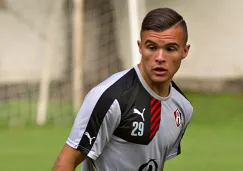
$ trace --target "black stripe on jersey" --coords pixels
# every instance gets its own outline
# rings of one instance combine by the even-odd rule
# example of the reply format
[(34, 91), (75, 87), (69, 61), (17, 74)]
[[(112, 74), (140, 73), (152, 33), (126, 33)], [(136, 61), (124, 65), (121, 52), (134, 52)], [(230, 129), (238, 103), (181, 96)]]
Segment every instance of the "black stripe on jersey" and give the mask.
[[(119, 98), (123, 92), (131, 87), (139, 81), (136, 72), (134, 68), (130, 70), (130, 71), (120, 78), (113, 84), (105, 90), (97, 102), (94, 108), (86, 128), (82, 137), (79, 143), (78, 149), (87, 153), (91, 150), (93, 145), (96, 140), (98, 133), (106, 114), (110, 108), (113, 103), (115, 99)], [(90, 141), (90, 137), (91, 138), (93, 137), (92, 141)]]
[(181, 154), (181, 143), (179, 143), (178, 148), (177, 155)]
[(181, 94), (191, 103), (187, 97), (185, 95), (175, 83), (176, 82), (172, 81), (172, 87), (173, 87)]
[(185, 133), (186, 132), (183, 132), (181, 137), (180, 140), (177, 151), (177, 155), (181, 154), (181, 141)]

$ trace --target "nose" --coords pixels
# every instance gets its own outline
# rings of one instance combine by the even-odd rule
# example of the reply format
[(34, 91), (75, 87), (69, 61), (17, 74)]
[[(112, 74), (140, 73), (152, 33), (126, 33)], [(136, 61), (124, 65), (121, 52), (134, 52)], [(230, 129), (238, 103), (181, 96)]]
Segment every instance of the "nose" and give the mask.
[(158, 63), (164, 63), (165, 61), (165, 59), (164, 54), (162, 50), (159, 50), (157, 56), (156, 54), (155, 61)]

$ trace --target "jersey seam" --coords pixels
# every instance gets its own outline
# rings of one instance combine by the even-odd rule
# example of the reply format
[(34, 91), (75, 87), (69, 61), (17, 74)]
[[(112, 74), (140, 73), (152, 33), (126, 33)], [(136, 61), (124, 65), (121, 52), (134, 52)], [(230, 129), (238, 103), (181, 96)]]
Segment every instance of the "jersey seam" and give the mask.
[(77, 149), (80, 151), (82, 151), (88, 154), (88, 153), (91, 151), (86, 148), (80, 145), (79, 144)]
[(125, 93), (127, 91), (135, 86), (139, 83), (139, 80), (137, 81), (128, 88), (123, 91), (117, 98), (116, 100), (118, 101), (119, 106), (121, 113), (121, 117), (120, 122), (118, 126), (120, 125), (122, 118), (122, 111), (124, 110), (121, 109), (120, 100), (119, 100)]
[(184, 98), (192, 105), (190, 106), (194, 106), (192, 104), (183, 92), (176, 84), (173, 80), (171, 83), (172, 83), (172, 87), (181, 95), (184, 97), (182, 98)]
[(178, 151), (166, 157), (166, 160), (170, 159), (180, 154), (180, 152)]
[(180, 94), (181, 97), (182, 95), (183, 100), (185, 100), (193, 109), (193, 105), (192, 104), (187, 97), (184, 96), (186, 95), (184, 95), (174, 87), (172, 85), (172, 87), (174, 90), (175, 91), (179, 94)]
[(88, 153), (91, 151), (86, 148), (80, 145), (75, 145), (75, 144), (72, 140), (68, 138), (68, 139), (66, 143), (70, 146), (80, 151), (84, 152), (88, 154)]
[(66, 142), (68, 145), (74, 148), (77, 148), (78, 146), (79, 145), (75, 145), (74, 141), (72, 141), (69, 137)]
[(96, 160), (97, 159), (99, 155), (96, 155), (98, 154), (93, 151), (89, 151), (91, 152), (87, 153), (87, 157), (88, 156), (94, 160)]
[[(95, 89), (99, 87), (99, 86), (104, 87), (105, 87), (105, 89), (101, 94), (98, 99), (91, 112), (90, 118), (91, 117), (92, 117), (93, 112), (97, 105), (100, 99), (105, 93), (108, 89), (114, 85), (120, 80), (128, 74), (131, 70), (131, 69), (129, 70), (122, 76), (112, 83), (110, 86), (106, 87), (105, 83), (104, 85), (101, 84), (93, 88)], [(91, 147), (90, 150), (80, 145), (81, 140), (82, 142), (83, 135), (80, 140), (78, 146), (77, 144), (77, 149), (80, 150), (84, 151), (85, 153), (89, 153), (93, 147), (94, 143)], [(106, 113), (101, 123), (101, 126), (112, 104), (117, 100), (119, 105), (119, 102), (117, 98), (114, 98), (110, 106), (106, 112)], [(85, 129), (83, 130), (87, 130), (88, 125), (89, 124), (87, 124)], [(130, 87), (129, 87), (123, 91), (127, 91)], [(135, 82), (131, 87), (135, 85), (137, 83)], [(100, 130), (100, 126), (97, 134), (97, 136)], [(119, 98), (122, 95), (118, 95)], [(119, 107), (121, 111), (120, 104), (119, 106)], [(120, 122), (119, 123), (117, 127), (119, 126)], [(89, 123), (90, 119), (89, 119), (88, 123)]]
[[(119, 105), (119, 109), (120, 109), (120, 114), (119, 114), (120, 116), (119, 122), (113, 131), (112, 135), (110, 136), (110, 138), (108, 139), (108, 142), (110, 141), (113, 135), (113, 136), (116, 129), (118, 128), (121, 122), (121, 115), (122, 115), (121, 108), (118, 99), (115, 99), (112, 104), (112, 106), (115, 103), (115, 101), (117, 101), (117, 103)], [(119, 117), (119, 116), (118, 116)], [(99, 133), (98, 133), (99, 134)]]
[[(108, 115), (111, 115), (111, 113), (107, 112), (111, 109), (112, 105), (116, 105), (116, 102), (119, 106), (120, 109), (120, 107), (119, 103), (117, 99), (114, 99), (114, 100), (110, 107), (106, 113), (104, 118), (102, 122), (101, 121), (101, 125), (98, 131), (97, 138), (98, 136), (101, 132), (102, 125), (105, 119)], [(79, 146), (84, 149), (82, 150), (87, 150), (87, 155), (89, 156), (90, 156), (90, 154), (95, 161), (96, 157), (97, 159), (100, 154), (98, 154), (93, 150), (92, 150), (94, 147), (94, 143), (90, 150), (88, 150), (84, 147), (83, 146)], [(112, 134), (107, 141), (108, 142), (111, 140), (113, 133)], [(117, 126), (116, 125), (115, 129), (119, 126), (120, 122), (119, 122)], [(103, 149), (105, 148), (107, 144), (103, 147)]]
[(122, 92), (119, 96), (117, 100), (127, 91), (135, 86), (138, 82), (136, 82)]

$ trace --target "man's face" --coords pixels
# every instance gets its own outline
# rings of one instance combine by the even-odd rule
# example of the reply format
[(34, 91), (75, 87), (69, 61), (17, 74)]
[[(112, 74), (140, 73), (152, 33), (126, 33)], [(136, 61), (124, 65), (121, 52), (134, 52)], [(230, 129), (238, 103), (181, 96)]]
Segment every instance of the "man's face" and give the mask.
[(176, 26), (169, 29), (159, 32), (150, 30), (142, 32), (141, 37), (141, 41), (138, 41), (139, 51), (142, 56), (141, 61), (139, 65), (140, 70), (146, 81), (149, 81), (150, 84), (158, 84), (165, 83), (172, 80), (172, 78), (179, 68), (182, 60), (187, 56), (190, 46), (185, 44), (184, 34), (183, 30), (180, 26)]

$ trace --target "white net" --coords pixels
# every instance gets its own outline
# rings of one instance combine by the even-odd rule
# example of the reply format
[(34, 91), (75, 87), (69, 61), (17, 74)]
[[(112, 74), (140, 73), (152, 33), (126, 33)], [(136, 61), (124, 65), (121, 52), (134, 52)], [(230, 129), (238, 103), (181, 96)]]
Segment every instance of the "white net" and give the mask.
[[(21, 2), (16, 0), (0, 0), (0, 21), (6, 23), (3, 30), (0, 34), (5, 35), (7, 42), (0, 41), (0, 44), (5, 46), (6, 51), (0, 53), (0, 64), (2, 64), (0, 68), (0, 126), (16, 125), (23, 124), (36, 124), (36, 118), (40, 87), (43, 70), (45, 70), (45, 55), (50, 55), (51, 57), (49, 93), (46, 124), (64, 124), (73, 122), (74, 117), (72, 95), (72, 74), (73, 70), (72, 61), (72, 17), (73, 3), (69, 0), (45, 0), (41, 1), (35, 0), (22, 0)], [(116, 32), (114, 25), (114, 8), (111, 0), (84, 0), (84, 28), (83, 47), (84, 51), (82, 68), (84, 77), (83, 84), (84, 90), (82, 90), (85, 94), (95, 85), (109, 76), (113, 73), (121, 70), (122, 66), (121, 61), (117, 52), (117, 42), (115, 34)], [(5, 34), (11, 31), (13, 32), (11, 40)], [(60, 8), (57, 7), (60, 2)], [(51, 28), (49, 25), (51, 20)], [(52, 37), (51, 41), (48, 37)]]

